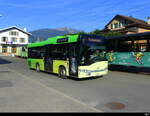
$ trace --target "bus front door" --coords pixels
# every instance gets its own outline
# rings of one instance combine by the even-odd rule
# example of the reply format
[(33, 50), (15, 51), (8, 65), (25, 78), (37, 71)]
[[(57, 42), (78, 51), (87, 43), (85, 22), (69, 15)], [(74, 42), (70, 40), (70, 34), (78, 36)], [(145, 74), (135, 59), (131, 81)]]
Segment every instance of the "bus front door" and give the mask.
[(78, 74), (77, 69), (78, 69), (77, 66), (77, 61), (75, 57), (71, 57), (73, 58), (70, 58), (70, 62), (69, 65), (70, 63), (69, 70), (70, 73), (68, 74), (71, 76), (77, 76), (77, 72)]
[(47, 58), (49, 57), (45, 58), (45, 71), (50, 72), (54, 71), (53, 70), (52, 66), (53, 68), (53, 62), (52, 58)]

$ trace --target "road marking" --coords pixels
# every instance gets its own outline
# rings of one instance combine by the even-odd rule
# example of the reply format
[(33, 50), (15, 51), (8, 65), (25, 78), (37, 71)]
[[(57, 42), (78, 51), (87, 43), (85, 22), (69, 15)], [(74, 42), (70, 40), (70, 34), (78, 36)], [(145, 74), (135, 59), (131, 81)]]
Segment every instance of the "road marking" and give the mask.
[(28, 77), (28, 76), (22, 74), (14, 70), (7, 67), (5, 68), (7, 68), (11, 71), (17, 74), (26, 79), (30, 80), (35, 83), (41, 86), (42, 87), (47, 88), (45, 89), (49, 89), (48, 90), (63, 96), (79, 104), (87, 107), (92, 110), (96, 112), (104, 112), (101, 110), (99, 110), (84, 103), (78, 100), (63, 93), (55, 89), (49, 87), (45, 85), (38, 81)]

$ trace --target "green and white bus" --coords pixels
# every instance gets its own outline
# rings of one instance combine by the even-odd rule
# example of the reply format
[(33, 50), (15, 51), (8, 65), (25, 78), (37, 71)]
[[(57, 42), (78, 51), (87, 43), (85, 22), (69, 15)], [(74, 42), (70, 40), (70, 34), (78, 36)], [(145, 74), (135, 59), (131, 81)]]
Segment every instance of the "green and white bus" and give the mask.
[(109, 62), (109, 68), (112, 70), (120, 70), (134, 72), (150, 72), (150, 32), (144, 32), (146, 33), (132, 34), (119, 36), (111, 37), (108, 38), (108, 47), (107, 58)]
[(27, 58), (28, 56), (28, 51), (27, 46), (19, 46), (21, 47), (16, 47), (16, 52), (15, 56), (23, 58)]
[(105, 56), (106, 44), (106, 40), (104, 37), (95, 35), (75, 34), (74, 35), (60, 36), (49, 38), (47, 40), (36, 43), (29, 44), (28, 47), (28, 57), (27, 61), (28, 61), (29, 68), (34, 69), (36, 69), (36, 71), (44, 71), (52, 73), (58, 74), (60, 78), (64, 78), (71, 77), (79, 78), (96, 77), (106, 75), (108, 72), (108, 63)]

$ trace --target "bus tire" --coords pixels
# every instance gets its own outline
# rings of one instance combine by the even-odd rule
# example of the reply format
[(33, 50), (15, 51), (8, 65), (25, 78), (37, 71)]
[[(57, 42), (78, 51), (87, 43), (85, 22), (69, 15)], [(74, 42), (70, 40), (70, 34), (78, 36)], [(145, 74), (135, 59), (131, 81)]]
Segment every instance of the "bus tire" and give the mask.
[(67, 79), (66, 72), (66, 71), (65, 67), (61, 67), (63, 66), (59, 67), (59, 71), (58, 76), (62, 79)]
[(37, 62), (36, 67), (36, 71), (39, 72), (40, 72), (40, 66)]

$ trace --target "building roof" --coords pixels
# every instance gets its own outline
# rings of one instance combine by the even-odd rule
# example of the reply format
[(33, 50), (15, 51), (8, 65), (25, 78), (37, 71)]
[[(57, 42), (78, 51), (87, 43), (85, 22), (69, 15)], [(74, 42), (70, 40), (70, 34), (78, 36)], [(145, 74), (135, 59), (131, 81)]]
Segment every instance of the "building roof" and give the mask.
[(16, 29), (30, 36), (32, 35), (32, 34), (25, 31), (15, 26), (11, 26), (13, 27), (9, 27), (4, 29), (0, 29), (0, 33), (8, 31), (14, 29)]
[(119, 14), (115, 16), (105, 27), (107, 27), (114, 19), (118, 18), (122, 18), (127, 20), (133, 22), (133, 24), (135, 24), (139, 26), (143, 26), (145, 29), (145, 27), (150, 28), (150, 25), (146, 22), (145, 21), (129, 16), (131, 17), (120, 15)]

